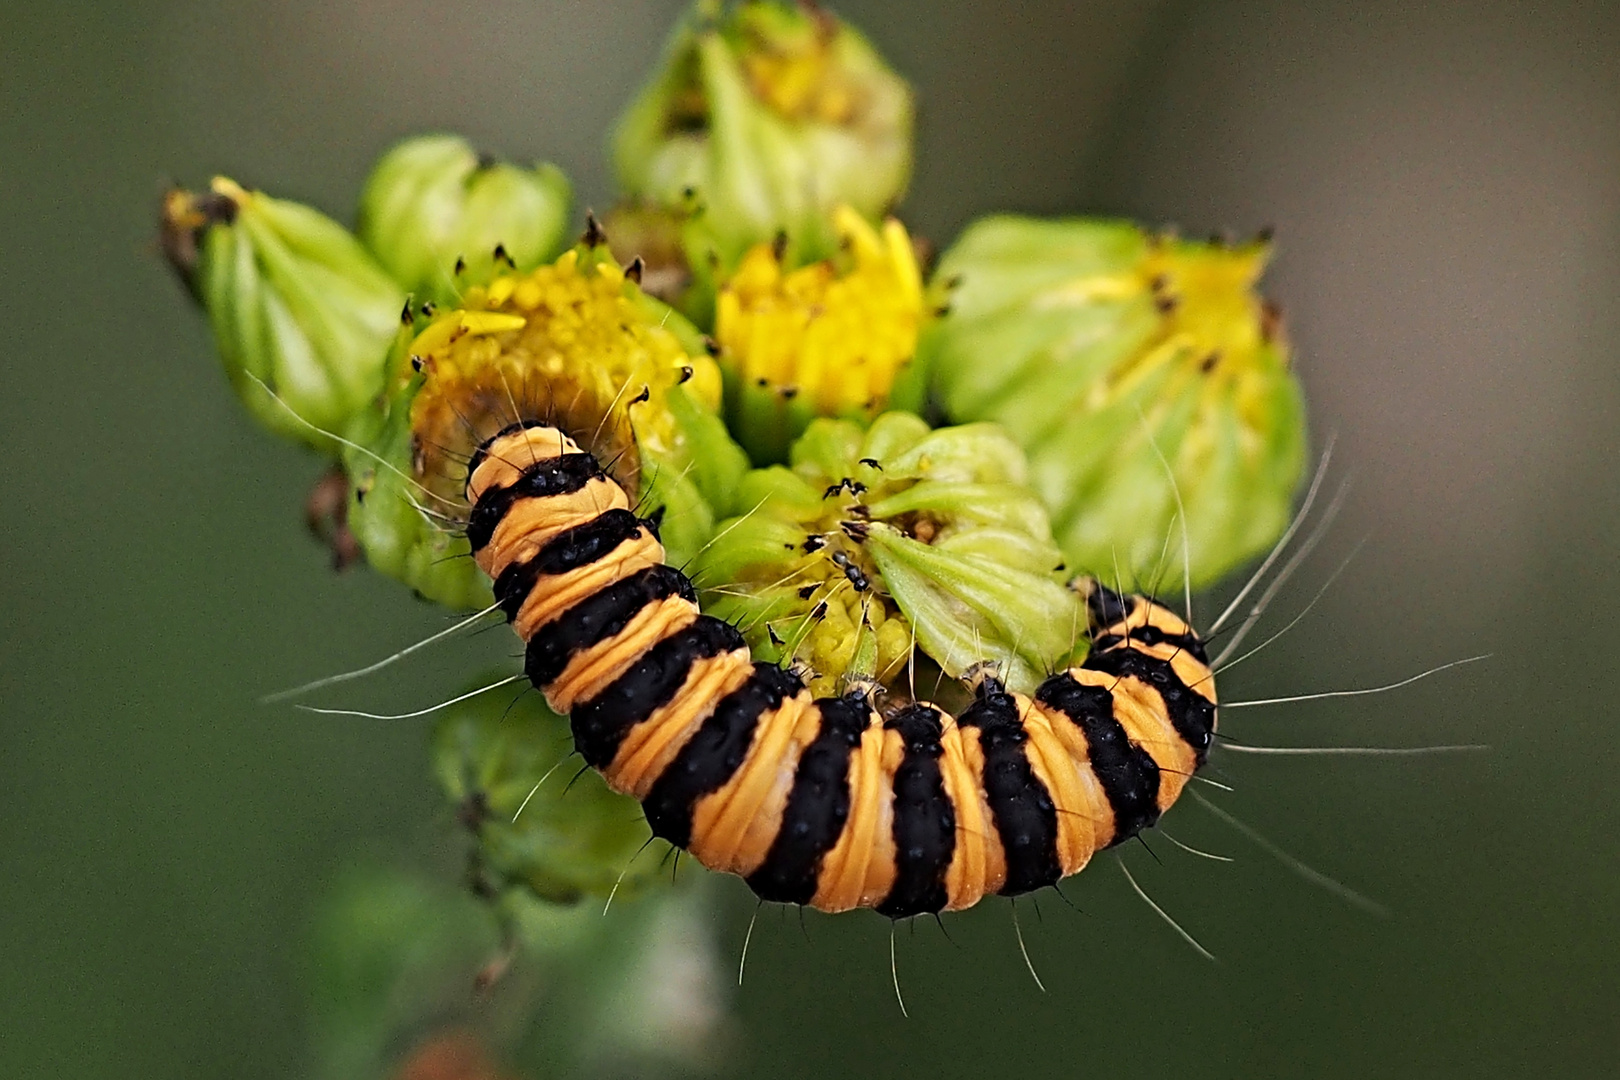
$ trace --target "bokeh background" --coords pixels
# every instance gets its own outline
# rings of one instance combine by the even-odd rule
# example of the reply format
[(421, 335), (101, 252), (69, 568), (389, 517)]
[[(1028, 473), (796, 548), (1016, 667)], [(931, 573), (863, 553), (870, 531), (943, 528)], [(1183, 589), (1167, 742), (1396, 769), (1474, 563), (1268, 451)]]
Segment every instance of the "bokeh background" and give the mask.
[[(937, 241), (989, 210), (1124, 213), (1196, 232), (1276, 226), (1280, 251), (1267, 288), (1286, 310), (1319, 441), (1332, 431), (1355, 486), (1341, 523), (1278, 608), (1295, 613), (1359, 539), (1367, 545), (1310, 617), (1222, 685), (1228, 698), (1376, 684), (1476, 652), (1495, 658), (1388, 695), (1230, 714), (1231, 731), (1282, 743), (1490, 743), (1490, 754), (1418, 759), (1245, 758), (1223, 765), (1221, 803), (1294, 853), (1393, 909), (1380, 921), (1305, 883), (1196, 806), (1166, 820), (1176, 837), (1238, 858), (1218, 865), (1161, 843), (1124, 852), (1139, 881), (1220, 959), (1206, 964), (1138, 901), (1106, 858), (1069, 889), (1079, 913), (1050, 898), (1019, 913), (1045, 993), (1027, 975), (1005, 902), (901, 931), (897, 953), (911, 1018), (898, 1015), (888, 973), (889, 925), (877, 916), (760, 918), (724, 1055), (733, 1076), (1601, 1076), (1620, 1069), (1620, 799), (1615, 795), (1620, 578), (1620, 19), (1612, 5), (1479, 3), (888, 2), (848, 0), (837, 8), (868, 32), (921, 94), (920, 161), (906, 216)], [(0, 1076), (301, 1077), (310, 1071), (308, 944), (319, 898), (356, 863), (457, 867), (455, 829), (428, 776), (424, 725), (334, 720), (255, 706), (259, 694), (368, 660), (442, 625), (442, 616), (366, 571), (335, 577), (298, 518), (318, 463), (250, 427), (215, 368), (206, 331), (157, 257), (151, 226), (162, 187), (224, 171), (348, 218), (369, 163), (401, 134), (449, 127), (502, 154), (553, 159), (575, 179), (582, 206), (608, 202), (602, 140), (682, 4), (645, 2), (75, 3), (9, 2), (0, 32), (0, 272), (6, 306), (0, 399), (0, 499), (7, 511), (0, 595)], [(406, 706), (437, 700), (504, 643), (487, 634), (369, 686), (363, 705)], [(729, 967), (753, 904), (728, 880), (711, 915)]]

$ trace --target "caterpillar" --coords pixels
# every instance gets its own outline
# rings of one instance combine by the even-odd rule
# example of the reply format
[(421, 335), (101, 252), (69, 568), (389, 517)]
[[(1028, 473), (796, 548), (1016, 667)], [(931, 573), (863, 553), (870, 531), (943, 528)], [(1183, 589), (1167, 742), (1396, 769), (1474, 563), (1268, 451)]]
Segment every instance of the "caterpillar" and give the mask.
[(469, 461), (467, 537), (476, 563), (492, 580), (496, 602), (525, 646), (524, 673), (557, 713), (569, 716), (576, 749), (611, 787), (640, 801), (652, 831), (714, 871), (740, 875), (762, 900), (810, 906), (831, 913), (866, 906), (892, 918), (971, 907), (988, 894), (1019, 895), (1080, 871), (1093, 854), (1152, 827), (1207, 758), (1216, 727), (1216, 698), (1204, 642), (1180, 616), (1145, 597), (1121, 595), (1092, 579), (1078, 579), (1093, 642), (1084, 662), (1047, 677), (1030, 697), (1010, 691), (988, 670), (974, 674), (973, 699), (956, 717), (920, 700), (883, 713), (863, 689), (815, 699), (793, 670), (755, 660), (736, 627), (700, 612), (692, 581), (665, 560), (655, 521), (636, 517), (624, 488), (559, 428), (524, 420), (483, 441)]

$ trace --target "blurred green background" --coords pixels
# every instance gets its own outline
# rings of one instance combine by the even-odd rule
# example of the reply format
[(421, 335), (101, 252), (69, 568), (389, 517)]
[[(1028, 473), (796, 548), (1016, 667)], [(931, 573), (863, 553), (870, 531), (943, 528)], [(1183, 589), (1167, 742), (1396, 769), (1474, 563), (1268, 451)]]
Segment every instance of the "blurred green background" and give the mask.
[[(1123, 853), (1141, 883), (1221, 960), (1205, 964), (1133, 896), (1108, 857), (1069, 886), (1078, 914), (1051, 897), (1019, 908), (1044, 995), (1024, 971), (1006, 902), (901, 931), (897, 952), (911, 1019), (894, 1006), (884, 919), (761, 914), (728, 1054), (734, 1076), (1600, 1076), (1620, 1067), (1620, 802), (1615, 793), (1620, 583), (1620, 18), (1611, 5), (1062, 2), (1003, 5), (849, 0), (840, 6), (919, 87), (921, 158), (906, 215), (938, 241), (989, 209), (1125, 213), (1195, 232), (1277, 226), (1281, 252), (1267, 289), (1286, 309), (1319, 438), (1332, 431), (1355, 485), (1345, 516), (1271, 620), (1286, 622), (1363, 535), (1359, 558), (1301, 626), (1222, 683), (1228, 699), (1376, 684), (1479, 651), (1494, 659), (1385, 696), (1229, 713), (1228, 730), (1258, 742), (1388, 744), (1489, 742), (1490, 755), (1386, 760), (1246, 758), (1221, 762), (1221, 803), (1296, 854), (1393, 909), (1382, 922), (1301, 881), (1195, 805), (1166, 819), (1176, 838), (1237, 857), (1231, 866), (1194, 858), (1163, 842)], [(257, 695), (369, 660), (444, 624), (442, 615), (365, 571), (335, 577), (298, 520), (317, 463), (249, 426), (216, 370), (206, 329), (156, 255), (152, 223), (163, 186), (224, 171), (347, 218), (371, 160), (401, 134), (448, 127), (499, 153), (553, 159), (575, 179), (583, 206), (607, 204), (602, 140), (682, 4), (510, 3), (13, 3), (0, 30), (0, 271), (7, 308), (0, 409), (6, 566), (0, 590), (0, 1077), (299, 1077), (309, 1072), (307, 944), (318, 899), (357, 860), (458, 868), (459, 837), (428, 776), (425, 721), (384, 725), (258, 707)], [(494, 633), (435, 652), (346, 699), (374, 709), (434, 702), (511, 643)], [(716, 915), (724, 968), (734, 961), (752, 905), (741, 882), (724, 881)]]

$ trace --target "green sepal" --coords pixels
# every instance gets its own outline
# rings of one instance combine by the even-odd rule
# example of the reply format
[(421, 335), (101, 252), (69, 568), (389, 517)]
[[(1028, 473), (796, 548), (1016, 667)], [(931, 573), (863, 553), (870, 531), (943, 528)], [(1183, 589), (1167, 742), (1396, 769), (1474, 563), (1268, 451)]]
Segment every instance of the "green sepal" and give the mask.
[(977, 663), (992, 662), (998, 665), (998, 677), (1008, 686), (1027, 693), (1053, 670), (1059, 670), (1085, 651), (1085, 619), (1074, 593), (1054, 579), (1056, 547), (1009, 529), (984, 529), (950, 536), (934, 544), (922, 544), (883, 524), (873, 524), (868, 544), (887, 589), (915, 628), (917, 645), (949, 675), (959, 678)]
[(742, 479), (749, 469), (748, 457), (740, 445), (732, 438), (720, 416), (706, 408), (682, 387), (677, 387), (667, 395), (668, 406), (686, 439), (685, 458), (690, 465), (689, 476), (699, 495), (706, 501), (713, 517), (723, 517), (735, 513)]
[(757, 504), (759, 510), (728, 522), (728, 532), (702, 556), (699, 585), (720, 587), (738, 578), (749, 568), (781, 561), (784, 552), (801, 550), (805, 535), (805, 523), (814, 519), (820, 508), (803, 516), (783, 512), (785, 508), (814, 497), (807, 484), (781, 468), (777, 473), (788, 490), (788, 500), (775, 502), (763, 494)]
[(792, 445), (819, 415), (803, 395), (788, 397), (776, 386), (761, 386), (742, 377), (729, 366), (722, 368), (725, 398), (723, 408), (738, 442), (745, 447), (753, 462), (763, 465), (787, 462)]
[(377, 408), (356, 419), (349, 432), (354, 445), (344, 451), (344, 468), (351, 481), (347, 524), (372, 567), (406, 584), (426, 599), (460, 610), (481, 610), (494, 603), (490, 582), (474, 562), (466, 537), (446, 521), (432, 515), (459, 513), (411, 479), (412, 455), (410, 403), (421, 380), (413, 379)]
[(425, 135), (407, 139), (384, 154), (372, 171), (360, 198), (357, 233), (381, 264), (417, 299), (453, 306), (468, 282), (482, 282), (506, 268), (526, 271), (557, 255), (564, 247), (571, 206), (571, 186), (562, 171), (550, 163), (527, 166), (492, 160), (477, 153), (463, 138), (451, 135)]

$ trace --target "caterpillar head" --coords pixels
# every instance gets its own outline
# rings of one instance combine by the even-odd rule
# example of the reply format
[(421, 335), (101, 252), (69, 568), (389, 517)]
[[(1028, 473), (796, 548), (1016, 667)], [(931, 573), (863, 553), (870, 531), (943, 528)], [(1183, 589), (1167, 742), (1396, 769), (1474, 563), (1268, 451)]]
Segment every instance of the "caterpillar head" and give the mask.
[(715, 413), (720, 398), (720, 376), (699, 335), (681, 317), (645, 295), (636, 283), (635, 263), (627, 270), (614, 261), (594, 221), (581, 244), (554, 261), (520, 273), (509, 263), (487, 283), (468, 287), (455, 311), (415, 306), (412, 333), (398, 351), (384, 408), (375, 411), (368, 429), (351, 434), (358, 447), (345, 461), (355, 489), (348, 520), (369, 562), (435, 601), (478, 608), (489, 604), (489, 584), (467, 558), (464, 532), (471, 510), (466, 488), (470, 464), (491, 438), (514, 425), (539, 423), (557, 428), (596, 458), (644, 516), (664, 510), (662, 537), (671, 559), (685, 562), (708, 540), (718, 506), (724, 505), (747, 462)]
[(1133, 607), (1131, 600), (1105, 585), (1097, 578), (1087, 575), (1082, 575), (1072, 580), (1069, 587), (1085, 601), (1088, 633), (1094, 637), (1125, 619)]
[(713, 361), (699, 350), (695, 356), (668, 325), (667, 312), (657, 312), (595, 236), (587, 233), (587, 243), (528, 273), (506, 272), (466, 291), (459, 309), (435, 314), (407, 348), (408, 370), (420, 380), (410, 404), (414, 473), (421, 482), (452, 497), (458, 495), (463, 464), (492, 436), (515, 423), (540, 422), (559, 428), (610, 469), (634, 500), (640, 494), (646, 454), (675, 446), (682, 436), (669, 397), (679, 386), (710, 408), (718, 404), (719, 378)]

